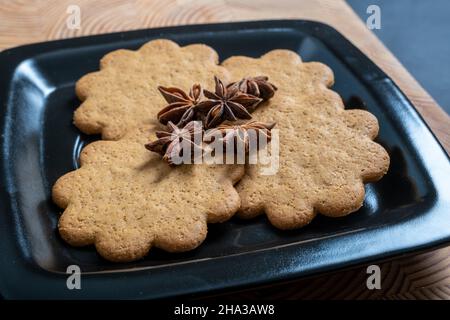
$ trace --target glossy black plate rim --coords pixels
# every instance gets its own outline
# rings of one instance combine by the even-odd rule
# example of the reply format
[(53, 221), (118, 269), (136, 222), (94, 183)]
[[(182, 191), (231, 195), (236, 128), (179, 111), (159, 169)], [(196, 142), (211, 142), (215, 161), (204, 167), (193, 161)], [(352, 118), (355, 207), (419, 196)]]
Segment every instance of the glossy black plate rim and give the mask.
[[(6, 50), (0, 53), (0, 69), (3, 75), (0, 79), (1, 135), (0, 192), (0, 292), (6, 298), (107, 298), (156, 298), (213, 291), (290, 279), (345, 267), (359, 263), (382, 259), (409, 252), (435, 247), (450, 241), (450, 181), (450, 164), (448, 156), (415, 109), (388, 76), (338, 32), (330, 26), (318, 22), (299, 20), (278, 20), (181, 26), (133, 31), (55, 41), (24, 46)], [(8, 123), (7, 96), (14, 70), (21, 61), (37, 54), (67, 47), (77, 47), (94, 43), (109, 43), (123, 39), (164, 37), (178, 32), (191, 33), (208, 31), (213, 32), (248, 29), (284, 29), (305, 29), (321, 40), (355, 72), (363, 68), (365, 72), (360, 77), (362, 82), (369, 84), (374, 95), (380, 99), (389, 99), (393, 106), (390, 116), (397, 121), (399, 130), (403, 130), (409, 138), (409, 142), (415, 150), (423, 150), (417, 156), (421, 157), (435, 189), (434, 205), (425, 214), (377, 228), (360, 230), (337, 236), (339, 241), (322, 240), (284, 245), (251, 252), (210, 259), (206, 259), (171, 265), (169, 272), (162, 267), (124, 270), (82, 275), (82, 290), (66, 290), (66, 274), (51, 273), (42, 269), (25, 257), (20, 249), (23, 244), (17, 242), (15, 225), (20, 224), (20, 217), (13, 214), (15, 205), (10, 194), (14, 192), (5, 169), (9, 144), (7, 130)], [(327, 250), (338, 250), (343, 253), (339, 258), (325, 255)], [(15, 286), (17, 279), (29, 286)], [(396, 239), (389, 243), (388, 238)]]

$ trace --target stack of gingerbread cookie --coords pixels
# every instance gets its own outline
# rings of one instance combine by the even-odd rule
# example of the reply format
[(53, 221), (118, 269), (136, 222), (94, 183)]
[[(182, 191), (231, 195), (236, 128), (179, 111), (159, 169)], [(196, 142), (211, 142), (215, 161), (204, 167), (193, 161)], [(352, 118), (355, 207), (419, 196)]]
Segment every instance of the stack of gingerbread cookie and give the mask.
[[(378, 132), (378, 123), (374, 116), (364, 110), (345, 110), (340, 96), (329, 89), (333, 82), (333, 72), (326, 66), (317, 62), (304, 63), (296, 53), (286, 50), (274, 50), (257, 59), (246, 57), (231, 57), (219, 65), (217, 52), (205, 45), (197, 44), (181, 47), (169, 40), (153, 40), (136, 51), (118, 50), (108, 54), (101, 60), (100, 71), (86, 75), (77, 82), (76, 91), (82, 103), (73, 116), (75, 125), (85, 134), (101, 134), (103, 140), (91, 143), (83, 149), (80, 158), (81, 168), (62, 176), (53, 187), (53, 199), (64, 211), (59, 222), (59, 231), (64, 240), (75, 246), (94, 244), (100, 254), (110, 261), (130, 261), (144, 257), (153, 246), (172, 252), (180, 252), (196, 248), (207, 236), (207, 223), (224, 222), (236, 214), (248, 219), (264, 212), (275, 227), (289, 229), (301, 227), (309, 223), (317, 213), (335, 217), (346, 215), (359, 209), (364, 200), (364, 183), (377, 180), (386, 173), (389, 165), (389, 156), (381, 146), (373, 141)], [(149, 138), (165, 128), (156, 115), (168, 104), (158, 88), (178, 87), (187, 92), (197, 82), (203, 88), (216, 88), (214, 77), (220, 78), (225, 84), (260, 75), (267, 76), (278, 90), (271, 98), (261, 102), (251, 114), (252, 120), (264, 123), (275, 123), (279, 133), (279, 163), (277, 172), (270, 176), (261, 174), (260, 164), (187, 164), (172, 166), (163, 160), (160, 154), (147, 150)]]

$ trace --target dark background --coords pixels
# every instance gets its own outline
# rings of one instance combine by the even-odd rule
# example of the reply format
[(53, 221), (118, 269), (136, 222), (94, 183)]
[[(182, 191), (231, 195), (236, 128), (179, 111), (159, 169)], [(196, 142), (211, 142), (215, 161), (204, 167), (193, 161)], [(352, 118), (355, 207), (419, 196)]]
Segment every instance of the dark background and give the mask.
[(450, 115), (450, 0), (346, 0), (352, 7), (362, 20), (366, 21), (369, 14), (366, 13), (367, 7), (372, 4), (378, 5), (381, 10), (381, 30), (372, 30), (418, 81)]

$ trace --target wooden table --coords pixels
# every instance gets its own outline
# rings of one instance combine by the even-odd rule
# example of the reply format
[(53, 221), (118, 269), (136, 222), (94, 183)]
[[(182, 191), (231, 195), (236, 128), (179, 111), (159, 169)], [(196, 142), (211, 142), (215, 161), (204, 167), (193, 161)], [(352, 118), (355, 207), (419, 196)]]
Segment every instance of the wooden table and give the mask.
[[(404, 68), (343, 0), (276, 0), (148, 0), (130, 1), (110, 0), (90, 1), (86, 0), (42, 1), (25, 2), (21, 1), (0, 0), (0, 50), (24, 44), (49, 40), (136, 29), (187, 24), (272, 19), (305, 19), (321, 21), (331, 25), (347, 37), (389, 75), (409, 98), (431, 128), (449, 154), (450, 148), (450, 118)], [(419, 298), (450, 299), (450, 246), (430, 252), (407, 257), (402, 257), (380, 264), (382, 276), (382, 289), (369, 291), (366, 287), (366, 266), (359, 266), (352, 269), (293, 282), (239, 292), (229, 296), (235, 298), (245, 297), (254, 298), (287, 298), (291, 299), (308, 298), (329, 299), (346, 298)], [(68, 9), (69, 5), (77, 5), (81, 11), (81, 29), (72, 29), (67, 27)]]

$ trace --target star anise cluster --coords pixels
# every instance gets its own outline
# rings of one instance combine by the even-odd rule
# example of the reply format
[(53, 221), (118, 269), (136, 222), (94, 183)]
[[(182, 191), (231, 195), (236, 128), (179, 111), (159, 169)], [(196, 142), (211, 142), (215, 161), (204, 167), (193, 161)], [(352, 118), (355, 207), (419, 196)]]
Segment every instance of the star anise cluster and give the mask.
[[(157, 140), (146, 144), (146, 148), (154, 152), (160, 153), (169, 164), (174, 164), (172, 159), (176, 156), (181, 156), (183, 143), (189, 143), (195, 148), (201, 148), (201, 146), (194, 143), (193, 137), (194, 131), (214, 128), (223, 134), (220, 138), (226, 146), (232, 139), (238, 143), (244, 143), (247, 152), (248, 151), (249, 139), (248, 131), (265, 134), (270, 141), (270, 131), (275, 124), (267, 124), (254, 121), (237, 125), (220, 125), (225, 121), (233, 122), (240, 119), (247, 120), (252, 118), (251, 114), (262, 101), (266, 101), (274, 96), (277, 87), (268, 81), (268, 77), (262, 76), (242, 78), (242, 80), (225, 85), (218, 77), (214, 77), (215, 81), (215, 88), (214, 92), (201, 88), (200, 84), (194, 84), (188, 93), (176, 87), (157, 87), (164, 98), (169, 104), (160, 111), (157, 115), (159, 121), (167, 127), (167, 131), (156, 131)], [(202, 128), (197, 128), (200, 120)]]

